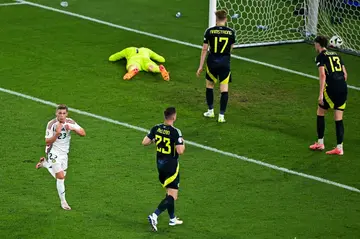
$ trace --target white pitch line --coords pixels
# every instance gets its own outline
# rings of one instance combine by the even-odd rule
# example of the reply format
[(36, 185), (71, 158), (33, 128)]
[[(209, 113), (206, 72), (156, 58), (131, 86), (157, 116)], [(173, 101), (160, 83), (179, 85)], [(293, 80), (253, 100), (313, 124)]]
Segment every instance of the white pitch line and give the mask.
[(17, 2), (15, 3), (0, 3), (0, 7), (3, 6), (7, 6), (20, 5), (25, 4), (21, 2)]
[[(105, 21), (90, 17), (75, 13), (55, 8), (40, 4), (27, 1), (17, 0), (15, 1), (43, 9), (44, 9), (56, 12), (75, 17), (93, 22), (94, 22), (112, 27), (139, 34), (144, 35), (155, 38), (170, 42), (201, 49), (202, 46), (170, 38), (143, 31), (138, 30), (131, 28), (119, 25)], [(312, 75), (297, 71), (286, 68), (271, 64), (243, 57), (236, 55), (232, 55), (233, 58), (272, 68), (275, 69), (294, 74), (318, 80), (318, 77)], [(360, 87), (348, 85), (348, 89), (349, 88), (360, 91)]]
[[(355, 192), (360, 193), (360, 189), (332, 181), (322, 178), (295, 171), (282, 167), (281, 167), (250, 158), (221, 150), (200, 144), (190, 141), (186, 140), (186, 143), (193, 146), (209, 151), (217, 153), (244, 161), (256, 164), (265, 167), (290, 174), (295, 175), (309, 179), (338, 187), (351, 191)], [(69, 108), (70, 111), (83, 115), (107, 122), (122, 126), (128, 128), (147, 133), (148, 131), (147, 129), (136, 126), (98, 115), (77, 109), (73, 108)], [(6, 89), (0, 87), (0, 92), (6, 93), (33, 101), (54, 107), (58, 106), (56, 103), (48, 101), (31, 96), (10, 90)]]

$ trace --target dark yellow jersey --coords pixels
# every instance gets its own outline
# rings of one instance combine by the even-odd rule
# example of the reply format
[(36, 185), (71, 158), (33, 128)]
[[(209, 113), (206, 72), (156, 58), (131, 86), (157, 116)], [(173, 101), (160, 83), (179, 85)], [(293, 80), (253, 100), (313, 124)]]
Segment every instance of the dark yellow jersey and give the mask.
[(176, 150), (176, 145), (183, 145), (183, 141), (182, 134), (180, 130), (172, 126), (163, 124), (158, 124), (152, 128), (147, 136), (149, 139), (153, 140), (155, 139), (156, 146), (157, 152), (157, 159), (159, 160), (163, 160), (172, 161), (177, 164), (177, 160), (179, 156)]
[(205, 32), (204, 39), (204, 43), (209, 44), (209, 54), (207, 62), (208, 62), (208, 65), (230, 65), (230, 58), (232, 46), (236, 42), (235, 35), (235, 31), (229, 27), (223, 26), (213, 26), (215, 27), (208, 28)]
[(324, 50), (316, 57), (316, 63), (318, 67), (324, 66), (323, 67), (325, 68), (326, 78), (326, 86), (327, 90), (336, 91), (345, 91), (347, 90), (347, 86), (344, 75), (343, 68), (344, 63), (343, 62), (340, 56), (335, 52)]

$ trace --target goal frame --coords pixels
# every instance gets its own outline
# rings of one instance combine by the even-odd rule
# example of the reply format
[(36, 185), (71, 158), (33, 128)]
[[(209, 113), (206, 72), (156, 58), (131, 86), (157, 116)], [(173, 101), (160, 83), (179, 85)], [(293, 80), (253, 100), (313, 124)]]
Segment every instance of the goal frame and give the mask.
[[(317, 34), (318, 12), (320, 0), (310, 0), (308, 8), (310, 10), (304, 14), (303, 20), (304, 25), (304, 29), (295, 29), (303, 32), (303, 37), (298, 39), (292, 40), (284, 40), (268, 42), (258, 42), (243, 44), (235, 44), (234, 47), (236, 48), (240, 48), (257, 46), (261, 46), (276, 45), (292, 43), (303, 43), (309, 41), (308, 36), (314, 36)], [(216, 17), (214, 13), (216, 13), (218, 0), (209, 0), (209, 23), (208, 27), (212, 27), (216, 25)], [(303, 0), (304, 10), (306, 5), (307, 0)]]

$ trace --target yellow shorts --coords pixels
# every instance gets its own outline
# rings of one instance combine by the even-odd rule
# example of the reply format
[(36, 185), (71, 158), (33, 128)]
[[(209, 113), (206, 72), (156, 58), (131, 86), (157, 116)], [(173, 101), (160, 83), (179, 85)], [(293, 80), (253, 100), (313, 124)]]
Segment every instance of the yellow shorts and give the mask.
[(150, 59), (146, 58), (136, 58), (134, 59), (130, 59), (127, 63), (126, 69), (128, 70), (131, 65), (135, 65), (139, 70), (140, 71), (148, 71), (150, 65), (153, 65), (155, 67), (158, 65)]

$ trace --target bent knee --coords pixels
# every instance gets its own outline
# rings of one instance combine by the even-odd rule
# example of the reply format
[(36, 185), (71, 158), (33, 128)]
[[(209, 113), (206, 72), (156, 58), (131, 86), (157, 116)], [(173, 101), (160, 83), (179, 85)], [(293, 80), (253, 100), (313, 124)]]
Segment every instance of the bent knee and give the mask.
[(173, 197), (173, 198), (175, 202), (178, 198), (178, 197), (177, 193), (168, 193), (169, 196)]
[(59, 179), (65, 179), (65, 173), (62, 171), (58, 173), (56, 173), (56, 178)]

